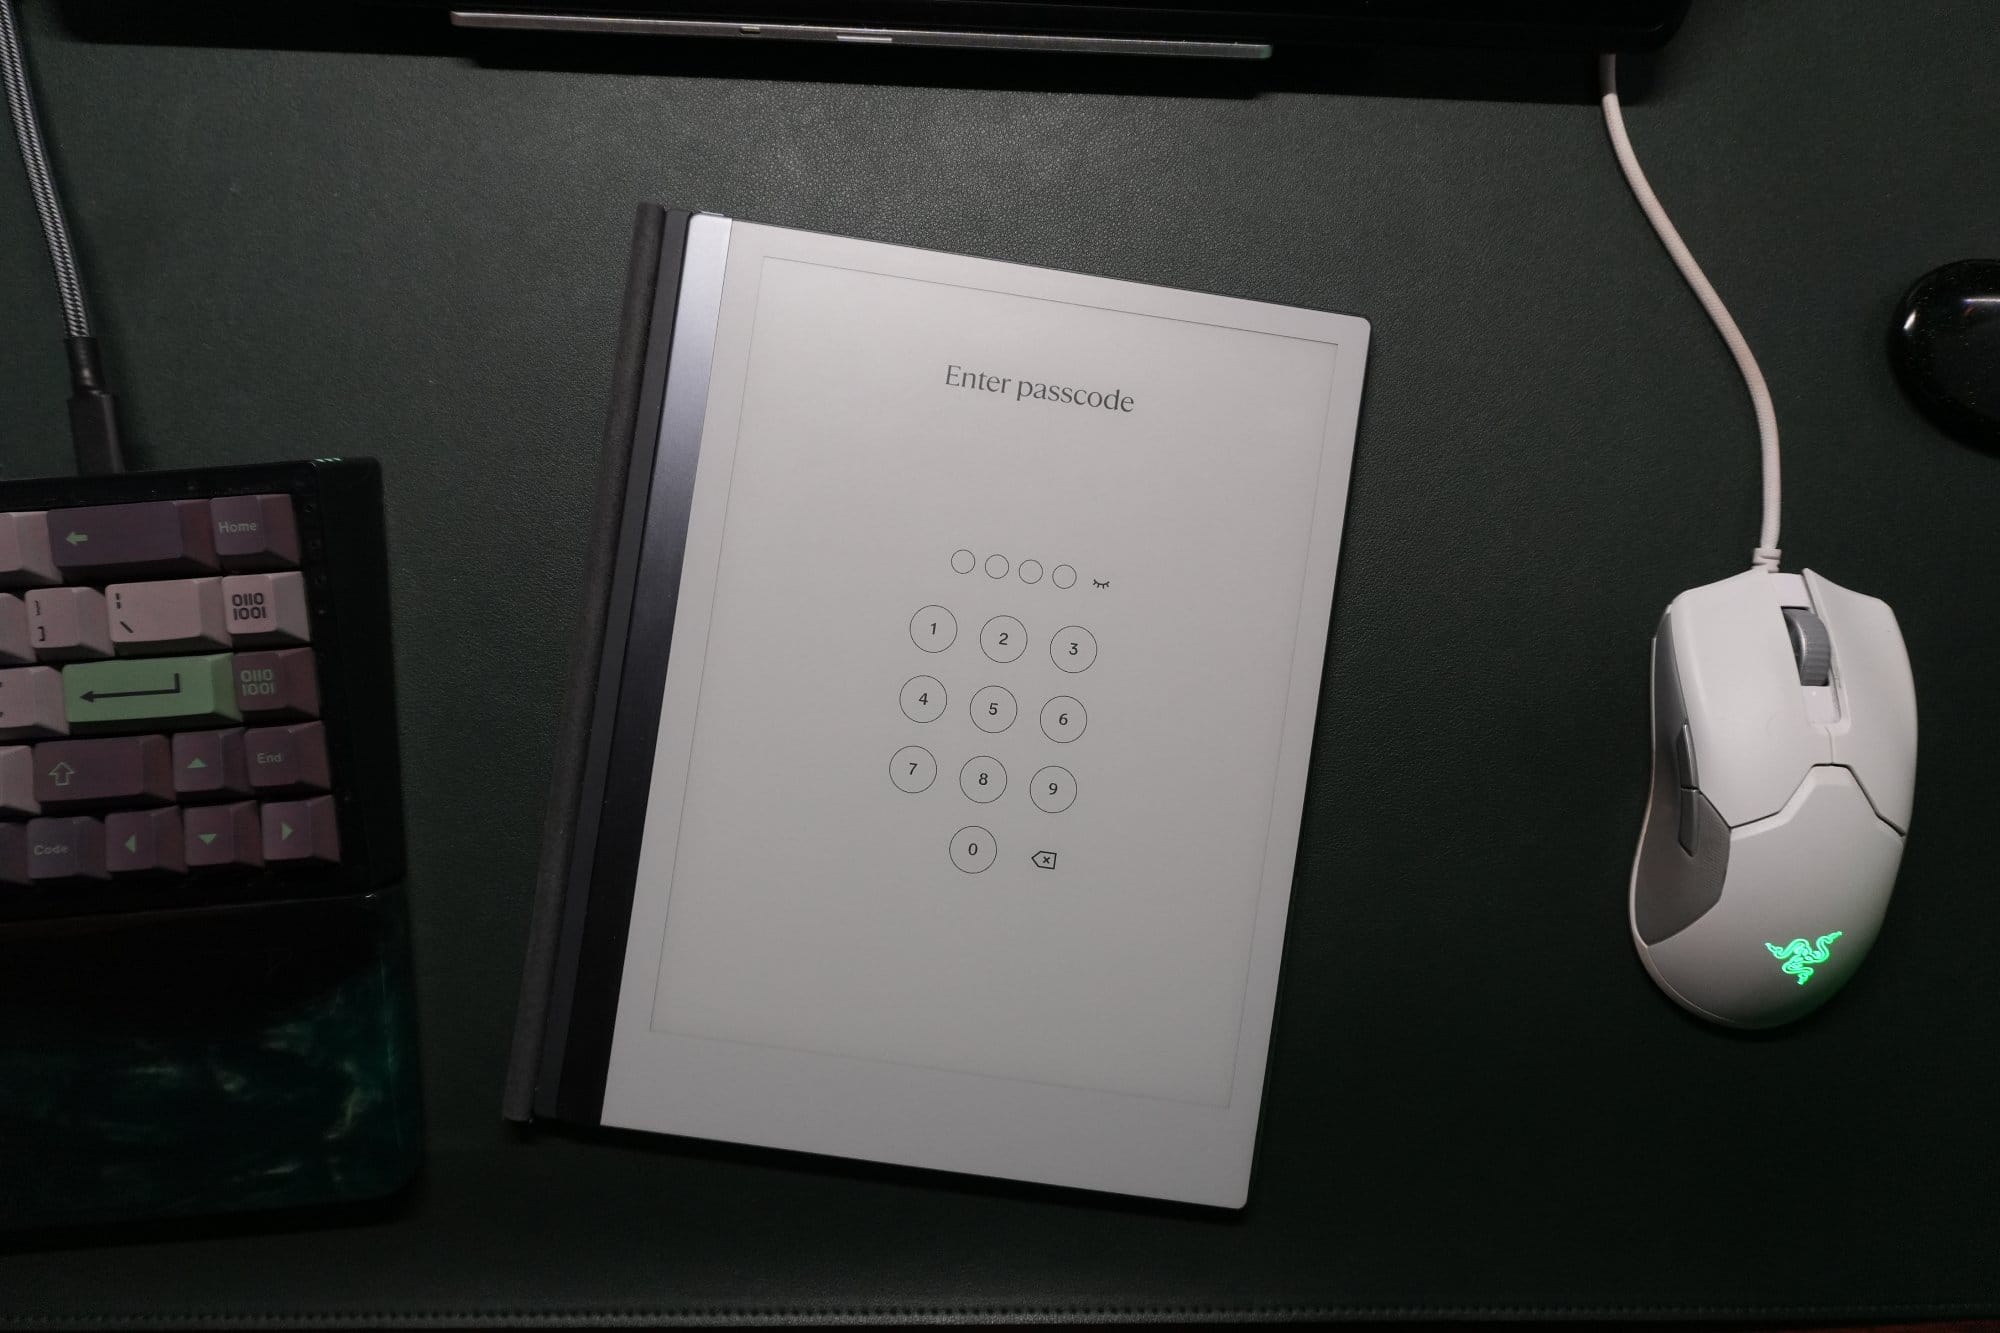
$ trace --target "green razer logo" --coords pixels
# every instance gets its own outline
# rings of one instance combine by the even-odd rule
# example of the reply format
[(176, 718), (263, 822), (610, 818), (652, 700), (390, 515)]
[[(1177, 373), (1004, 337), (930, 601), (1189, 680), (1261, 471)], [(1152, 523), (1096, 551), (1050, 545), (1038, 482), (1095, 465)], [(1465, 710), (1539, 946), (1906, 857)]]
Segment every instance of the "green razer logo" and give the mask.
[(1831, 944), (1842, 936), (1844, 932), (1836, 931), (1819, 937), (1812, 944), (1803, 938), (1795, 938), (1788, 944), (1782, 946), (1766, 942), (1765, 946), (1774, 957), (1782, 961), (1782, 971), (1795, 977), (1798, 985), (1804, 986), (1814, 975), (1814, 965), (1825, 963), (1829, 958)]

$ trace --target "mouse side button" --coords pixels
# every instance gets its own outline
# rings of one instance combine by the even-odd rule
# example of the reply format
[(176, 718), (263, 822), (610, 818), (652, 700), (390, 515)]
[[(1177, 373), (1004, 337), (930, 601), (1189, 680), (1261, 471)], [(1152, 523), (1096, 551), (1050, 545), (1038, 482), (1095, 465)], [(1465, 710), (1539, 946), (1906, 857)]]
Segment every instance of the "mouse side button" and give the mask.
[(1631, 907), (1633, 930), (1643, 944), (1652, 945), (1684, 931), (1713, 909), (1722, 896), (1731, 850), (1730, 828), (1699, 791), (1675, 788), (1669, 793), (1657, 793), (1635, 867)]

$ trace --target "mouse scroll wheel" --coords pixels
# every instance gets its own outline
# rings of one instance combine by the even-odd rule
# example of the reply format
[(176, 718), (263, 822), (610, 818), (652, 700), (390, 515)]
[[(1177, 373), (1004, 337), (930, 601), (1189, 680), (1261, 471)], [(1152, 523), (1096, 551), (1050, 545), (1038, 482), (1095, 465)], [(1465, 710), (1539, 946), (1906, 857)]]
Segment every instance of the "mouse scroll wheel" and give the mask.
[(1783, 611), (1801, 686), (1830, 686), (1831, 648), (1830, 637), (1823, 621), (1808, 608), (1784, 608)]

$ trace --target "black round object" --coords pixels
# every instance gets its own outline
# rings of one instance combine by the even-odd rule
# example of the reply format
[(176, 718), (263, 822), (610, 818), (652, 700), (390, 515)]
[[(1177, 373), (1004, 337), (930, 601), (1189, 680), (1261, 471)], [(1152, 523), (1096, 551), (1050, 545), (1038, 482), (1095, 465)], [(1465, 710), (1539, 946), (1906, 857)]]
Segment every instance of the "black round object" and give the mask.
[(1947, 264), (1923, 276), (1908, 290), (1898, 308), (1890, 334), (1891, 363), (1905, 391), (1934, 422), (1965, 443), (2000, 449), (2000, 259), (1973, 259)]

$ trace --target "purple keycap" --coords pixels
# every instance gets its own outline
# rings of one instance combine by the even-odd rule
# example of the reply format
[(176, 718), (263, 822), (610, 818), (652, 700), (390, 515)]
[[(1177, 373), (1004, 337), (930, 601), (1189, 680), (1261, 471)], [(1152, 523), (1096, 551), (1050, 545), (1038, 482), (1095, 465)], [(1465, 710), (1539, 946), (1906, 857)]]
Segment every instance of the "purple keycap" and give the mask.
[(176, 791), (184, 797), (231, 795), (248, 796), (251, 791), (244, 760), (242, 727), (219, 730), (177, 733), (172, 739), (172, 766)]
[(28, 876), (37, 881), (79, 878), (102, 879), (107, 877), (102, 823), (93, 817), (43, 817), (27, 822)]
[(171, 803), (175, 795), (169, 743), (163, 735), (45, 742), (34, 747), (34, 790), (36, 799), (48, 810), (78, 809), (113, 804), (138, 804)]
[(0, 740), (20, 740), (68, 734), (70, 728), (65, 710), (62, 676), (56, 668), (44, 666), (0, 670)]
[(0, 746), (0, 812), (18, 815), (33, 815), (42, 813), (34, 793), (32, 750), (26, 746)]
[(296, 648), (236, 654), (233, 667), (239, 711), (246, 720), (258, 721), (318, 717), (319, 695), (312, 649)]
[(224, 805), (188, 807), (184, 809), (184, 849), (189, 867), (217, 866), (236, 864), (258, 866), (263, 864), (262, 842), (256, 803), (246, 801)]
[(0, 593), (0, 666), (28, 665), (35, 661), (30, 624), (25, 604), (20, 597), (10, 594)]
[(21, 587), (54, 584), (61, 581), (50, 547), (46, 514), (38, 511), (0, 513), (0, 587)]
[(264, 855), (268, 861), (309, 860), (337, 863), (341, 857), (334, 799), (326, 795), (298, 801), (271, 802), (262, 806), (262, 827)]
[(290, 496), (280, 494), (215, 497), (209, 501), (214, 533), (214, 548), (225, 570), (265, 570), (297, 565), (299, 561), (298, 535)]
[(24, 824), (0, 824), (0, 885), (22, 886), (29, 883), (27, 830)]
[(218, 571), (208, 500), (176, 500), (52, 510), (46, 516), (56, 566), (71, 582), (209, 573)]
[(48, 513), (35, 511), (0, 515), (0, 588), (33, 588), (49, 582), (62, 582), (62, 574), (56, 573), (56, 553), (48, 547)]
[(263, 793), (312, 790), (324, 791), (331, 787), (324, 724), (312, 722), (298, 725), (247, 729), (244, 736), (244, 757), (252, 788)]
[(184, 848), (182, 813), (173, 807), (153, 810), (118, 812), (106, 816), (104, 822), (106, 867), (112, 875), (138, 874), (152, 872), (183, 873), (188, 869)]

